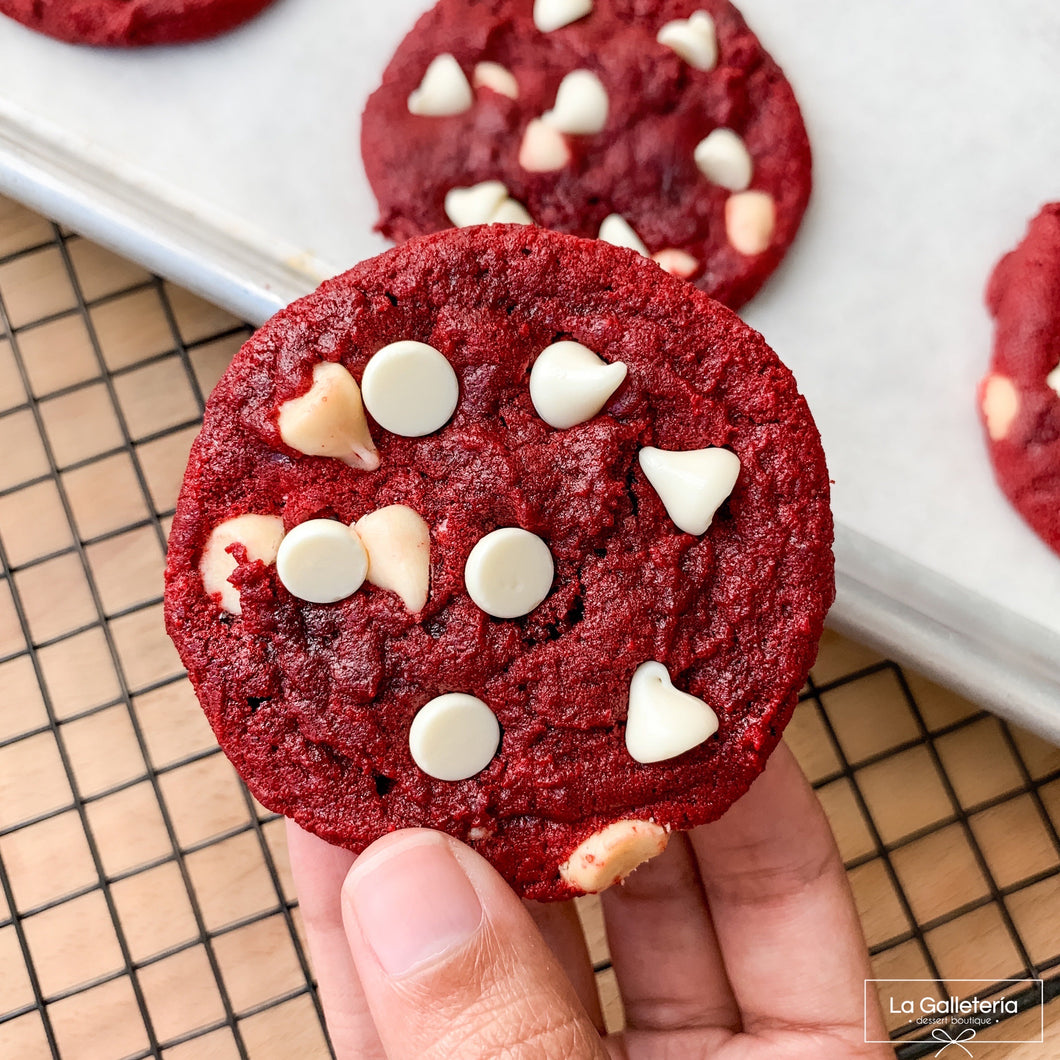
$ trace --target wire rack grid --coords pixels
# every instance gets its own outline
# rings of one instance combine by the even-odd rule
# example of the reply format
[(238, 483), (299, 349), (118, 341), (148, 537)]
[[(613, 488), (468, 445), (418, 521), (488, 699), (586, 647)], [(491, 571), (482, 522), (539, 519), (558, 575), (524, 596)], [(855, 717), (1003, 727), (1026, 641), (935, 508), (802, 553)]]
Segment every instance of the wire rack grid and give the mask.
[[(269, 1058), (331, 1055), (305, 949), (284, 851), (282, 822), (254, 801), (216, 748), (161, 624), (161, 576), (166, 538), (185, 459), (208, 391), (250, 328), (217, 309), (15, 205), (0, 199), (0, 445), (8, 455), (0, 468), (0, 1051), (5, 1058)], [(1060, 993), (1060, 928), (1048, 910), (1060, 906), (1060, 752), (857, 645), (829, 633), (787, 736), (832, 820), (879, 978), (931, 978), (944, 998), (950, 981), (981, 975), (980, 995), (1004, 979), (1042, 977), (1047, 1000)], [(623, 1018), (596, 903), (580, 904), (610, 1026)], [(938, 1045), (910, 1039), (923, 1032), (891, 1024), (900, 1058), (925, 1055)]]

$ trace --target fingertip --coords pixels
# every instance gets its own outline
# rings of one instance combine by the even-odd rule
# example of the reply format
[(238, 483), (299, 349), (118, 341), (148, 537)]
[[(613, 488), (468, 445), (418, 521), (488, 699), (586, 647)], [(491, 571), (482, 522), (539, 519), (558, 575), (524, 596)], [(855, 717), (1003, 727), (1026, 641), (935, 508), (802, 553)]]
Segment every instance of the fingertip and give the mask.
[(753, 844), (760, 838), (767, 845), (797, 836), (800, 842), (810, 842), (831, 849), (834, 845), (831, 829), (817, 797), (790, 747), (782, 739), (771, 753), (763, 769), (743, 795), (717, 820), (694, 829), (688, 834), (694, 847), (700, 855), (704, 843), (716, 844), (729, 838), (742, 847)]
[(304, 829), (293, 818), (284, 818), (288, 850), (291, 859), (298, 858), (304, 861), (310, 860), (317, 861), (322, 859), (331, 862), (345, 861), (351, 864), (356, 856), (350, 851), (335, 845)]
[[(597, 1032), (520, 900), (486, 860), (450, 836), (422, 829), (391, 833), (368, 848), (351, 869), (342, 887), (343, 912), (351, 952), (389, 1056), (403, 1060), (428, 1055), (494, 1055), (498, 1041), (511, 1046), (505, 1056), (543, 1055), (541, 1042), (552, 1042), (555, 1048), (548, 1055), (597, 1056), (600, 1050), (582, 1047), (598, 1039)], [(570, 1041), (578, 1042), (577, 1050), (567, 1048)]]
[(423, 859), (441, 858), (444, 865), (445, 855), (454, 860), (475, 891), (480, 902), (492, 914), (506, 914), (513, 909), (530, 919), (516, 895), (492, 865), (469, 846), (447, 833), (427, 828), (408, 828), (394, 831), (377, 839), (362, 852), (351, 867), (343, 886), (344, 902), (363, 879), (376, 869), (384, 870), (378, 878), (382, 880), (388, 876), (388, 865), (400, 876), (409, 874), (409, 867), (417, 850)]
[(803, 783), (809, 786), (804, 773), (793, 751), (785, 740), (781, 739), (767, 760), (763, 773), (769, 772), (773, 775), (779, 774), (790, 777), (797, 777)]
[(444, 833), (432, 829), (422, 828), (406, 828), (389, 832), (376, 839), (365, 848), (351, 867), (344, 888), (352, 887), (358, 878), (390, 859), (399, 856), (406, 848), (424, 845), (436, 845), (443, 846), (456, 842)]
[(449, 837), (436, 832), (419, 829), (394, 833), (372, 844), (350, 869), (342, 886), (343, 909), (354, 948), (362, 941), (383, 971), (390, 977), (401, 977), (444, 957), (467, 943), (482, 925), (484, 914), (480, 899)]
[(288, 858), (303, 911), (307, 916), (315, 916), (317, 909), (323, 907), (331, 908), (340, 887), (356, 857), (352, 852), (332, 845), (319, 837), (303, 829), (289, 817), (285, 822)]

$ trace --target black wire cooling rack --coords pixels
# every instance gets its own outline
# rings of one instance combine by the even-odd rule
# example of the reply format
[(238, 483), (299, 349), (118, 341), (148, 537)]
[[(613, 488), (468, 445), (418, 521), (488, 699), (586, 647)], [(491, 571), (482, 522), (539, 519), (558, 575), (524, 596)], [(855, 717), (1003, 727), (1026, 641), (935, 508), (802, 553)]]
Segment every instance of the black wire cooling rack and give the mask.
[[(811, 676), (800, 709), (813, 705), (834, 747), (840, 769), (813, 782), (817, 792), (841, 778), (846, 780), (873, 841), (874, 851), (845, 862), (848, 874), (879, 860), (909, 926), (907, 930), (869, 947), (872, 958), (907, 944), (914, 945), (930, 979), (939, 983), (962, 977), (942, 970), (930, 940), (932, 933), (981, 910), (994, 910), (1018, 960), (1009, 972), (974, 990), (977, 996), (987, 999), (1002, 993), (1006, 980), (1043, 980), (1042, 987), (1021, 992), (1014, 1016), (1060, 995), (1060, 950), (1035, 961), (1005, 899), (1060, 878), (1060, 836), (1040, 793), (1046, 782), (1034, 780), (1010, 727), (979, 710), (948, 725), (930, 729), (902, 668), (889, 661), (849, 674), (831, 684), (817, 684)], [(997, 729), (999, 754), (1005, 754), (1018, 771), (1018, 783), (993, 797), (975, 803), (976, 817), (1023, 797), (1030, 799), (1051, 845), (1052, 864), (1007, 886), (1000, 885), (969, 811), (957, 791), (939, 749), (939, 741), (984, 722)], [(923, 749), (954, 811), (894, 842), (886, 842), (861, 785), (860, 771), (919, 748)], [(899, 686), (915, 725), (915, 736), (859, 761), (856, 771), (844, 753), (842, 741), (823, 701), (830, 692), (880, 673), (890, 674)], [(951, 827), (959, 830), (986, 885), (986, 893), (933, 917), (919, 918), (894, 861), (904, 850)], [(893, 1032), (898, 1060), (910, 1060), (939, 1052), (940, 1041), (931, 1037), (931, 1029), (903, 1029)], [(948, 1020), (937, 1025), (947, 1029), (954, 1025)]]
[[(135, 702), (185, 679), (179, 671), (136, 684), (134, 655), (151, 648), (122, 642), (121, 623), (137, 616), (160, 623), (161, 581), (154, 594), (127, 607), (108, 608), (90, 555), (93, 548), (137, 531), (147, 531), (164, 551), (169, 508), (158, 509), (156, 491), (145, 468), (144, 453), (166, 439), (186, 435), (200, 419), (205, 396), (192, 360), (195, 351), (231, 337), (242, 339), (250, 330), (242, 325), (213, 332), (190, 344), (183, 338), (168, 287), (153, 276), (89, 303), (71, 257), (70, 235), (51, 224), (48, 238), (0, 259), (0, 266), (39, 261), (45, 270), (61, 269), (70, 283), (73, 304), (36, 319), (13, 322), (0, 287), (0, 332), (8, 335), (12, 365), (29, 399), (3, 414), (25, 420), (25, 429), (39, 438), (47, 466), (40, 473), (3, 491), (3, 496), (48, 482), (56, 483), (63, 516), (72, 532), (71, 544), (19, 566), (11, 563), (0, 534), (0, 559), (25, 649), (0, 663), (26, 658), (39, 686), (46, 718), (38, 725), (0, 741), (0, 754), (17, 754), (21, 746), (40, 737), (51, 738), (71, 795), (51, 809), (0, 828), (0, 883), (9, 913), (0, 926), (14, 932), (33, 1000), (0, 1013), (0, 1042), (4, 1025), (36, 1012), (46, 1048), (54, 1058), (68, 1056), (53, 1014), (64, 1002), (120, 981), (130, 991), (142, 1025), (144, 1046), (116, 1056), (155, 1057), (185, 1042), (204, 1041), (215, 1031), (228, 1027), (233, 1055), (249, 1060), (252, 1055), (242, 1026), (256, 1015), (306, 996), (322, 1029), (324, 1018), (310, 980), (310, 968), (291, 913), (296, 903), (285, 893), (280, 868), (264, 831), (276, 817), (263, 812), (240, 785), (246, 821), (192, 845), (182, 842), (164, 791), (166, 776), (219, 754), (211, 747), (157, 767)], [(42, 985), (28, 927), (59, 907), (99, 894), (121, 955), (121, 968), (51, 993)], [(50, 900), (21, 908), (2, 849), (3, 839), (71, 812), (77, 815), (97, 879)], [(266, 908), (218, 928), (208, 927), (188, 859), (245, 833), (252, 837), (274, 891)], [(134, 958), (115, 891), (124, 881), (170, 864), (178, 873), (195, 926), (192, 936), (140, 960)], [(281, 921), (302, 978), (299, 986), (238, 1010), (217, 953), (225, 937), (277, 918)], [(81, 782), (63, 736), (66, 727), (116, 709), (124, 713), (145, 766), (138, 776), (88, 796), (80, 794)], [(145, 783), (153, 797), (170, 849), (125, 871), (109, 872), (98, 841), (91, 808)], [(216, 1019), (172, 1036), (160, 1033), (144, 983), (152, 969), (193, 949), (202, 953), (222, 1010)], [(80, 470), (119, 454), (127, 454), (147, 515), (87, 539), (78, 532), (78, 515), (63, 484)], [(122, 684), (118, 695), (60, 719), (49, 689), (54, 683), (41, 656), (63, 642), (69, 642), (96, 631)], [(82, 321), (96, 365), (85, 380), (37, 397), (21, 348), (25, 334), (72, 315)], [(169, 331), (166, 349), (116, 371), (108, 365), (93, 310), (148, 292), (156, 299)], [(49, 439), (47, 404), (100, 386), (121, 433), (115, 445), (62, 466)], [(93, 613), (89, 619), (52, 636), (40, 637), (33, 626), (22, 575), (64, 558), (77, 566), (89, 590)], [(193, 417), (158, 430), (132, 433), (119, 393), (122, 378), (162, 365), (179, 366), (196, 406)]]
[[(0, 1056), (15, 1058), (277, 1057), (330, 1055), (281, 844), (283, 823), (253, 802), (210, 740), (189, 719), (198, 714), (162, 629), (160, 568), (178, 482), (209, 386), (249, 328), (52, 224), (0, 200), (0, 444), (10, 455), (0, 470)], [(1042, 978), (1046, 1001), (1060, 994), (1060, 941), (1037, 926), (1060, 899), (1060, 761), (1048, 747), (969, 706), (937, 713), (913, 678), (888, 661), (873, 661), (834, 675), (818, 669), (804, 693), (789, 735), (826, 807), (844, 806), (854, 829), (841, 843), (881, 978), (958, 978), (938, 955), (952, 950), (952, 935), (979, 932), (1001, 956), (991, 960), (992, 979)], [(949, 908), (934, 909), (910, 884), (941, 836), (952, 838), (965, 857), (952, 870), (976, 880)], [(1030, 816), (1038, 841), (1032, 862), (1017, 870), (995, 840), (1013, 807)], [(884, 683), (897, 706), (898, 723), (851, 727), (852, 701)], [(909, 785), (929, 809), (904, 831), (889, 820), (882, 794)], [(895, 1030), (897, 1056), (912, 1059), (937, 1050), (925, 1031)], [(969, 748), (985, 742), (1000, 786), (975, 788), (981, 769)], [(605, 981), (609, 965), (602, 956), (595, 966)]]

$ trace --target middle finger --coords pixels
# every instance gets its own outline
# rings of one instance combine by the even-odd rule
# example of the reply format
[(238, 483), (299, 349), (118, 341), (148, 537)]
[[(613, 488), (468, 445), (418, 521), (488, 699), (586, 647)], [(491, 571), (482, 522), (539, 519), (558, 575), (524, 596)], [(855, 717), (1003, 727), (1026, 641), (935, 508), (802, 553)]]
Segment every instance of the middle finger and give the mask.
[(574, 987), (578, 996), (597, 1029), (603, 1031), (604, 1025), (595, 978), (583, 931), (573, 902), (544, 903), (528, 900), (523, 903), (536, 925)]
[(684, 834), (674, 834), (665, 852), (638, 868), (624, 883), (608, 889), (602, 896), (609, 946), (630, 1030), (670, 1031), (685, 1028), (715, 1027), (735, 1031), (740, 1028), (739, 1011), (728, 980), (694, 858)]

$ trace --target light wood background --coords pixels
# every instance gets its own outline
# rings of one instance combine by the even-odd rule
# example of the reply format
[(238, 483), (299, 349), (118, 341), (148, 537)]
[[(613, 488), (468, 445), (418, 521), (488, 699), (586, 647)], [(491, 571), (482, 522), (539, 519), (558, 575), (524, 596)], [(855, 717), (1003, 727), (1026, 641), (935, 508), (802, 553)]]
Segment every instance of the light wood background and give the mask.
[[(161, 580), (168, 523), (204, 398), (249, 330), (225, 313), (6, 200), (0, 199), (0, 1009), (0, 1058), (76, 1060), (327, 1057), (285, 856), (282, 822), (253, 802), (217, 749), (161, 625)], [(1060, 750), (994, 719), (964, 700), (830, 632), (787, 737), (818, 792), (843, 852), (878, 978), (996, 979), (1060, 974)], [(590, 899), (581, 905), (610, 1022), (619, 1026), (622, 1010), (609, 969), (598, 907)], [(1045, 1045), (975, 1045), (976, 1057), (1060, 1057), (1060, 1004), (1047, 1006)], [(1017, 1024), (1037, 1027), (1037, 1010), (991, 1034), (1008, 1038)]]

